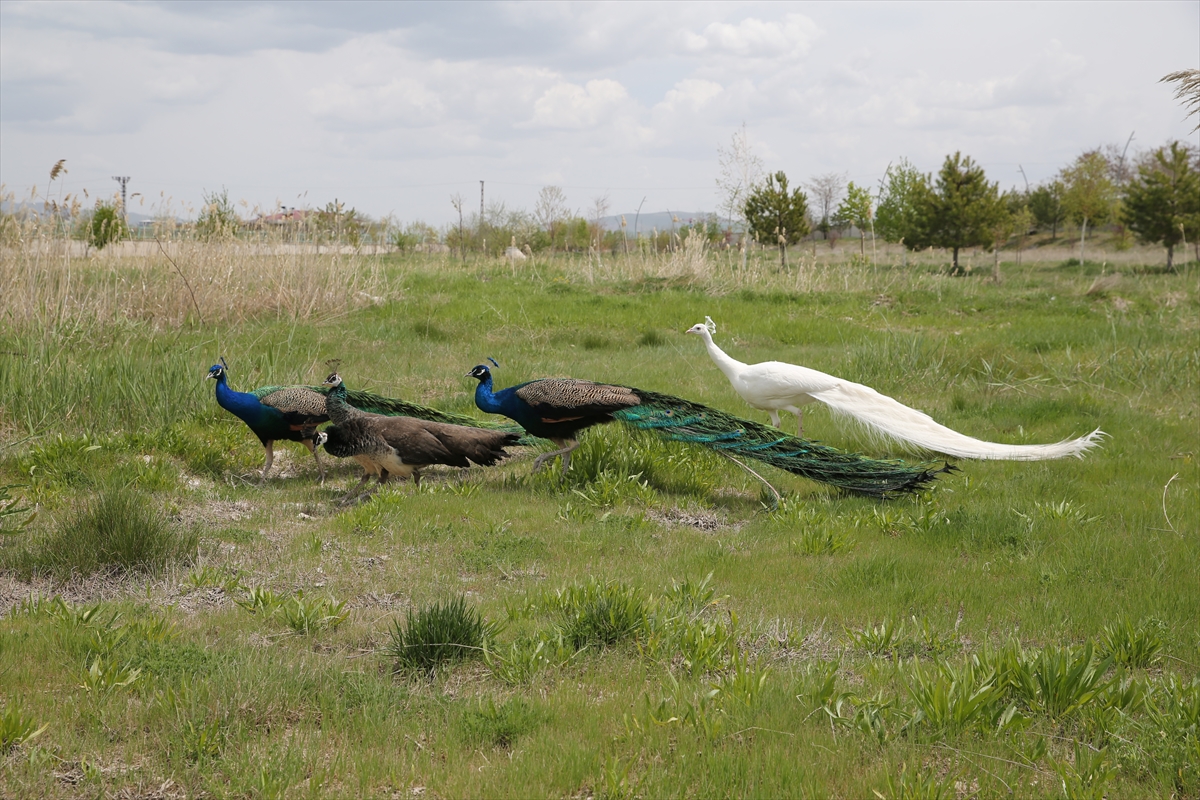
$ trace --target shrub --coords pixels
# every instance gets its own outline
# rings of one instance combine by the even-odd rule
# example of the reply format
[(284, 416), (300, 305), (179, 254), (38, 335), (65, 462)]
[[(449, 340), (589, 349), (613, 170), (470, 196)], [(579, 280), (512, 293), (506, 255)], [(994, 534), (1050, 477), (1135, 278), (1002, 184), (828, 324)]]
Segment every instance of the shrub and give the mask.
[(1101, 639), (1101, 654), (1111, 656), (1116, 663), (1135, 668), (1145, 668), (1158, 659), (1163, 643), (1161, 636), (1151, 625), (1136, 625), (1128, 619), (1122, 619), (1105, 627)]
[(98, 202), (92, 214), (89, 232), (90, 242), (98, 249), (102, 249), (109, 244), (119, 241), (127, 236), (128, 232), (123, 215), (117, 205), (113, 203)]
[(559, 625), (564, 639), (578, 650), (592, 643), (605, 647), (638, 637), (648, 628), (649, 607), (645, 596), (639, 589), (615, 582), (609, 583), (594, 581), (586, 585), (566, 587), (559, 592), (556, 599), (564, 618)]
[(198, 534), (175, 530), (160, 513), (150, 507), (148, 498), (127, 487), (109, 487), (31, 547), (5, 560), (25, 574), (40, 573), (90, 575), (104, 570), (154, 572), (174, 561), (186, 559), (196, 551)]
[(17, 704), (11, 702), (0, 717), (0, 754), (7, 754), (16, 747), (35, 738), (45, 731), (48, 726), (44, 725), (38, 727), (34, 718), (25, 716)]
[(408, 667), (433, 672), (438, 666), (481, 656), (485, 643), (495, 635), (497, 627), (483, 619), (476, 609), (468, 608), (462, 595), (443, 603), (436, 602), (416, 612), (409, 610), (406, 615), (406, 624), (402, 628), (398, 620), (394, 620), (390, 642), (384, 649), (384, 653), (394, 659), (397, 672)]
[(476, 708), (467, 710), (460, 719), (459, 726), (465, 740), (472, 745), (483, 743), (494, 747), (510, 748), (519, 737), (534, 730), (549, 718), (545, 711), (520, 698), (512, 698), (498, 705), (490, 698), (480, 700)]

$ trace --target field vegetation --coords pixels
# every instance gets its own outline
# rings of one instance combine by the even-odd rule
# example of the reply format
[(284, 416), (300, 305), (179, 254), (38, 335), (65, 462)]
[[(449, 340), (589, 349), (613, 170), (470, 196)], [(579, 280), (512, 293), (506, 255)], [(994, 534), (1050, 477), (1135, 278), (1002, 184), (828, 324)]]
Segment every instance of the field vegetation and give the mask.
[[(15, 797), (784, 796), (817, 797), (1194, 797), (1200, 794), (1200, 408), (1200, 289), (1195, 262), (1162, 267), (1162, 249), (1113, 249), (1102, 234), (1077, 262), (1078, 249), (1035, 240), (1004, 251), (1004, 283), (991, 280), (994, 256), (963, 249), (951, 278), (948, 252), (793, 246), (782, 269), (778, 250), (714, 251), (704, 235), (680, 236), (667, 250), (535, 254), (524, 261), (469, 253), (324, 253), (220, 238), (176, 240), (136, 258), (112, 246), (78, 259), (55, 235), (26, 227), (0, 250), (0, 732), (0, 795)], [(720, 344), (742, 361), (787, 360), (863, 382), (978, 438), (1015, 443), (1053, 441), (1101, 427), (1112, 437), (1081, 461), (962, 464), (925, 495), (885, 503), (848, 496), (783, 473), (760, 470), (783, 498), (720, 456), (609, 427), (588, 431), (567, 475), (528, 473), (533, 447), (495, 469), (429, 469), (420, 489), (397, 483), (349, 510), (334, 505), (360, 468), (335, 462), (324, 486), (300, 445), (278, 445), (274, 474), (260, 487), (262, 447), (243, 424), (217, 407), (205, 371), (224, 355), (233, 388), (320, 381), (332, 357), (349, 385), (476, 416), (466, 371), (493, 356), (499, 385), (565, 374), (667, 392), (756, 419), (684, 329), (710, 315)], [(892, 451), (816, 409), (805, 414), (805, 435), (847, 449), (888, 456)]]

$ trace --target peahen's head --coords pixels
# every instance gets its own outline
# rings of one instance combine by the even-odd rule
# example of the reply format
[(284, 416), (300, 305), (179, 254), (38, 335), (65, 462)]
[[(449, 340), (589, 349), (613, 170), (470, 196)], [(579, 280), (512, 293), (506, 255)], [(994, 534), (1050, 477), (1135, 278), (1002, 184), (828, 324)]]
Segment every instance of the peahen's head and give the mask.
[(318, 431), (313, 438), (313, 444), (314, 448), (323, 446), (328, 440), (328, 434), (323, 431)]
[(711, 317), (706, 316), (704, 323), (699, 323), (688, 329), (685, 333), (699, 335), (703, 338), (711, 338), (711, 335), (716, 332), (716, 324), (712, 321)]
[(323, 383), (323, 385), (333, 388), (343, 385), (342, 379), (336, 371), (329, 374)]
[(473, 377), (480, 381), (481, 383), (491, 379), (490, 369), (485, 365), (478, 365), (471, 370), (466, 376), (469, 377)]

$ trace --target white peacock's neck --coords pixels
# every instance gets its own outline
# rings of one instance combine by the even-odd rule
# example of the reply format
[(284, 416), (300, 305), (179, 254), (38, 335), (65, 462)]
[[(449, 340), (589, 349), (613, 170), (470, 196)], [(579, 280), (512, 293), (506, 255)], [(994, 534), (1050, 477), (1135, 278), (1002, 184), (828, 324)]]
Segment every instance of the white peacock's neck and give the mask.
[(707, 351), (711, 358), (721, 371), (731, 380), (735, 378), (742, 369), (746, 367), (745, 364), (732, 358), (713, 342), (711, 335), (702, 335)]

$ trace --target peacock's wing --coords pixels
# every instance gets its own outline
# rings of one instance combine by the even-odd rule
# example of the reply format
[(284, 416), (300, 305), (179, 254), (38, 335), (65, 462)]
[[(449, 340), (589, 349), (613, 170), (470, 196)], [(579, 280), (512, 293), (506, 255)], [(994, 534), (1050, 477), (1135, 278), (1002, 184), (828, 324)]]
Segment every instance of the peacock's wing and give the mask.
[(883, 498), (921, 490), (934, 480), (938, 473), (950, 470), (949, 466), (911, 465), (899, 460), (881, 460), (843, 451), (808, 440), (782, 434), (776, 429), (673, 396), (631, 389), (641, 401), (639, 405), (617, 411), (612, 416), (636, 428), (653, 432), (667, 439), (700, 445), (724, 454), (751, 458), (812, 480), (829, 484), (850, 492)]
[(638, 405), (642, 401), (634, 391), (628, 388), (573, 379), (542, 379), (525, 384), (515, 389), (515, 395), (536, 410), (547, 414), (565, 412), (581, 415), (609, 415), (616, 411)]
[[(496, 423), (488, 421), (482, 421), (466, 415), (443, 411), (430, 407), (372, 393), (367, 391), (346, 389), (346, 400), (349, 405), (362, 411), (389, 416), (407, 416), (432, 421), (498, 430), (514, 433), (523, 433), (523, 429), (513, 423)], [(328, 394), (330, 387), (324, 386), (276, 386), (257, 389), (252, 393), (261, 399), (266, 395), (291, 390), (305, 390), (319, 394), (322, 401), (322, 413), (324, 413), (324, 397)]]
[(263, 405), (276, 409), (281, 413), (288, 426), (297, 430), (311, 428), (329, 419), (326, 409), (325, 396), (306, 387), (293, 386), (291, 387), (281, 387), (257, 397)]

